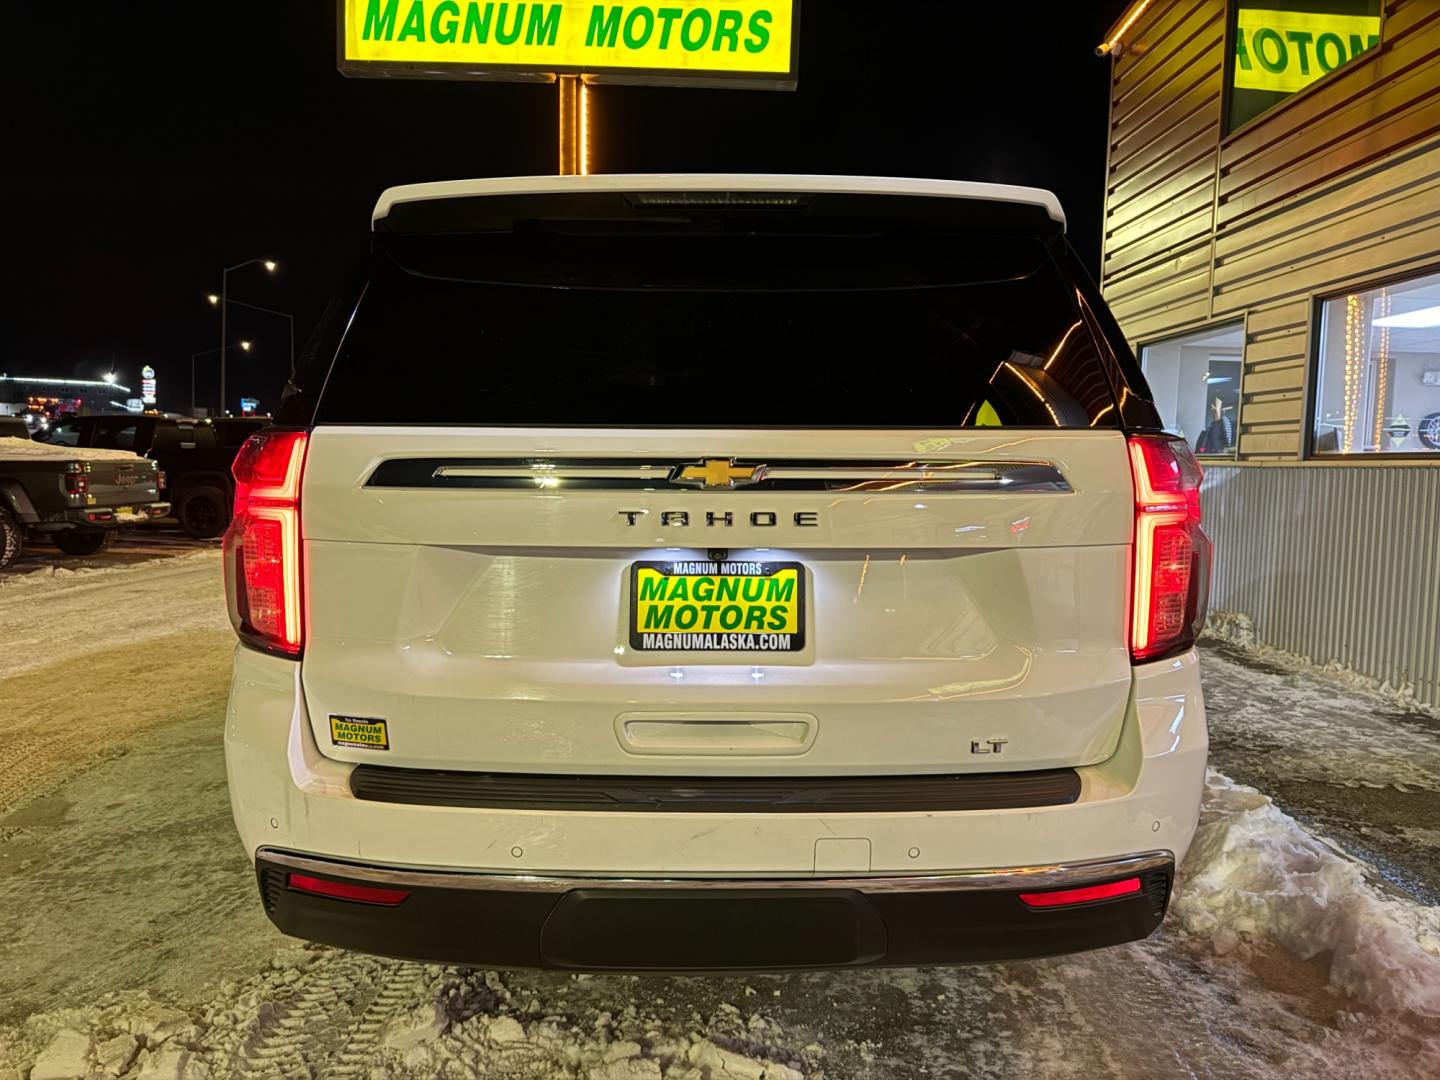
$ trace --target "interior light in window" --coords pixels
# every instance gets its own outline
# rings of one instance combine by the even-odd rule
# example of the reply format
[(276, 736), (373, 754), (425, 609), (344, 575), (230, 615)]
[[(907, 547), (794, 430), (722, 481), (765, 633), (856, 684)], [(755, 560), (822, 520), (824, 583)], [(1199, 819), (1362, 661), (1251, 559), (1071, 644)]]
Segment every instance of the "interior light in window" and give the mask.
[(1416, 329), (1423, 328), (1440, 327), (1440, 306), (1433, 306), (1409, 312), (1385, 316), (1374, 320), (1373, 325), (1381, 327)]

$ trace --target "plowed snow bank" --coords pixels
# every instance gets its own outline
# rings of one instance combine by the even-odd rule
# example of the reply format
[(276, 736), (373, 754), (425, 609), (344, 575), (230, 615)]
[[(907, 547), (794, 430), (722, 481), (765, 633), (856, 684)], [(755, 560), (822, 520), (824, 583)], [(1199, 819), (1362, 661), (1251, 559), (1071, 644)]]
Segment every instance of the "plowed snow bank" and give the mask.
[(1440, 910), (1390, 896), (1368, 880), (1366, 867), (1309, 833), (1261, 793), (1213, 771), (1209, 774), (1200, 826), (1181, 875), (1171, 913), (1192, 933), (1214, 937), (1221, 950), (1238, 939), (1260, 938), (1272, 941), (1305, 960), (1328, 955), (1330, 985), (1363, 1003), (1389, 1013), (1410, 1012), (1426, 1018), (1440, 1018)]

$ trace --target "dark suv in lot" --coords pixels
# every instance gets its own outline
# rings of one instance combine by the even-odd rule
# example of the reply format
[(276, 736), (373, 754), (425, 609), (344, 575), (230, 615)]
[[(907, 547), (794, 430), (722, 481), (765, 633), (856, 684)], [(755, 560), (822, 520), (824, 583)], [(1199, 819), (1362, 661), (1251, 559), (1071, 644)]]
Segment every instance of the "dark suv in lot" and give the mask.
[(229, 523), (233, 484), (229, 469), (237, 449), (246, 437), (269, 422), (263, 418), (226, 418), (214, 421), (196, 421), (161, 416), (118, 414), (71, 417), (56, 424), (42, 437), (47, 443), (71, 446), (131, 450), (156, 462), (160, 472), (161, 493), (171, 501), (180, 527), (193, 538), (217, 537)]

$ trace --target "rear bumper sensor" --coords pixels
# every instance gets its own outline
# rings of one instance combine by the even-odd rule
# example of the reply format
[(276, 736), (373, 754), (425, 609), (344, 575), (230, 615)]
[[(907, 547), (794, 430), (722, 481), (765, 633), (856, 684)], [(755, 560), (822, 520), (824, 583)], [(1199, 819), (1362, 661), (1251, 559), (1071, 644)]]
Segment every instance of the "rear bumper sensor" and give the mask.
[[(465, 965), (607, 971), (747, 971), (881, 965), (953, 964), (1049, 956), (1125, 943), (1147, 937), (1163, 919), (1173, 878), (1173, 857), (1165, 851), (1067, 865), (970, 871), (913, 877), (758, 879), (632, 879), (532, 877), (407, 870), (367, 866), (263, 849), (257, 855), (257, 875), (266, 911), (280, 931), (309, 940), (393, 957)], [(1035, 906), (1034, 895), (1062, 895), (1066, 902)]]
[(379, 802), (506, 810), (593, 811), (652, 811), (670, 813), (852, 813), (989, 810), (1053, 806), (1076, 802), (1081, 781), (1074, 769), (964, 775), (804, 777), (775, 778), (560, 775), (490, 773), (396, 768), (363, 764), (352, 770), (351, 793), (358, 799)]

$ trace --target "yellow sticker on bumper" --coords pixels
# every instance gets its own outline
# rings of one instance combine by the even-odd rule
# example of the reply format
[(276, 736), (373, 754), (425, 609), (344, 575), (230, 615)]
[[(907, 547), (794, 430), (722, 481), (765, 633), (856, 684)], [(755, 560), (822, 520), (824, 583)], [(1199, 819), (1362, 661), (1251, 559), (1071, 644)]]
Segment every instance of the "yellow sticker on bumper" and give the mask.
[(639, 562), (632, 569), (629, 636), (632, 648), (638, 651), (795, 652), (804, 648), (805, 625), (804, 608), (805, 576), (801, 564), (792, 562), (763, 563), (738, 560), (683, 560), (672, 562)]
[(328, 718), (333, 745), (380, 750), (389, 750), (386, 721), (382, 719), (332, 715)]

